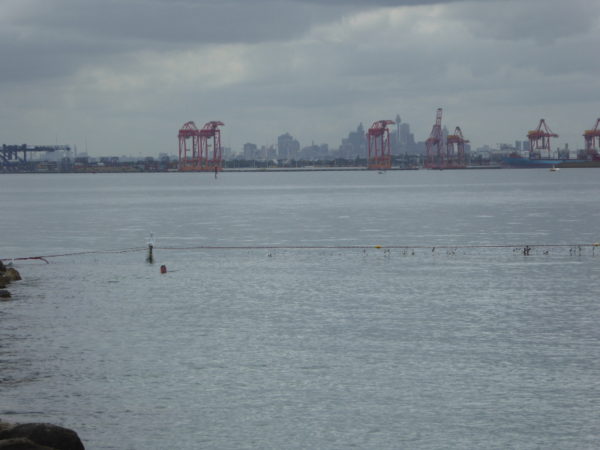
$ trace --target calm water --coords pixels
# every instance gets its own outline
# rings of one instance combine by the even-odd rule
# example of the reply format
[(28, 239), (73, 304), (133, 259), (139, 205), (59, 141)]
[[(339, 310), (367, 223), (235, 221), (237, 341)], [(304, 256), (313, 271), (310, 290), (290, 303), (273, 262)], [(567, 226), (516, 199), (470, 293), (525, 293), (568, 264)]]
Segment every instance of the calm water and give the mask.
[[(74, 428), (89, 449), (304, 448), (359, 449), (520, 448), (586, 449), (600, 447), (600, 307), (599, 299), (600, 250), (576, 245), (600, 241), (600, 170), (566, 169), (554, 174), (544, 170), (430, 171), (375, 173), (224, 173), (216, 180), (208, 174), (56, 175), (0, 175), (0, 258), (144, 247), (151, 231), (156, 239), (155, 265), (146, 264), (144, 252), (96, 253), (50, 258), (50, 265), (39, 261), (15, 261), (25, 280), (11, 286), (13, 301), (0, 303), (0, 418), (11, 421), (46, 421)], [(573, 244), (563, 248), (535, 248), (530, 256), (507, 249), (463, 249), (465, 244)], [(365, 249), (165, 249), (200, 246), (369, 246)], [(375, 245), (429, 246), (406, 250), (375, 249)], [(166, 264), (170, 273), (160, 276), (159, 265)]]

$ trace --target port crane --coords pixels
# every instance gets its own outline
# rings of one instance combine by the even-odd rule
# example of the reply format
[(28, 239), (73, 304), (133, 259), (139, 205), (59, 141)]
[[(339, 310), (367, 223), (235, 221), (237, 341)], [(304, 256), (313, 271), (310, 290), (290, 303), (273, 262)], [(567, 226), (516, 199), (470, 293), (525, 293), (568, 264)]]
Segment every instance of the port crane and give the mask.
[(589, 130), (585, 130), (584, 134), (585, 144), (585, 154), (587, 159), (594, 160), (600, 160), (599, 147), (600, 149), (600, 118), (598, 118), (593, 128)]
[(442, 147), (442, 142), (443, 140), (441, 124), (442, 120), (442, 108), (438, 108), (436, 112), (436, 121), (432, 128), (430, 135), (425, 142), (426, 144), (426, 153), (425, 168), (442, 168), (445, 163), (445, 156)]
[(224, 126), (224, 123), (220, 121), (212, 121), (207, 123), (206, 123), (200, 132), (200, 157), (202, 170), (218, 171), (222, 170), (222, 154), (220, 134), (219, 126)]
[(179, 146), (179, 171), (218, 171), (222, 170), (222, 153), (220, 133), (219, 127), (225, 124), (220, 121), (212, 121), (205, 124), (202, 129), (198, 129), (193, 121), (187, 121), (178, 132)]
[(549, 158), (551, 155), (551, 149), (550, 138), (555, 137), (559, 137), (559, 135), (553, 132), (547, 125), (544, 119), (541, 118), (537, 128), (534, 130), (530, 130), (527, 135), (530, 143), (529, 154), (529, 159), (541, 159), (541, 154), (542, 150), (546, 150)]
[[(194, 122), (192, 121), (187, 121), (181, 128), (178, 133), (179, 147), (179, 170), (192, 170), (198, 160), (199, 148), (199, 131)], [(188, 141), (190, 145), (188, 147)]]
[(455, 128), (454, 134), (448, 135), (446, 139), (446, 155), (448, 167), (455, 168), (466, 168), (465, 145), (471, 141), (465, 139), (459, 126)]
[(375, 122), (374, 122), (367, 132), (368, 148), (368, 169), (377, 170), (386, 170), (391, 168), (392, 164), (388, 125), (394, 124), (395, 122), (391, 120), (380, 120)]

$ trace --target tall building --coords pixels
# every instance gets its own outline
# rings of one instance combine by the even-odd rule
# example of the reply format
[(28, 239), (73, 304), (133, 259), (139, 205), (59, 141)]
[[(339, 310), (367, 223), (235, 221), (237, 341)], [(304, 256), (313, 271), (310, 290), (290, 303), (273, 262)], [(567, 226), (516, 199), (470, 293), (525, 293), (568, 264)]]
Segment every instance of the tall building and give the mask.
[(391, 139), (392, 153), (396, 155), (407, 153), (415, 152), (415, 144), (414, 135), (410, 131), (410, 124), (402, 121), (399, 115), (397, 115), (395, 120), (396, 126), (396, 132), (391, 135)]
[(400, 150), (401, 142), (401, 127), (402, 123), (401, 118), (398, 113), (395, 120), (396, 126), (396, 145), (394, 145), (394, 149)]
[(367, 142), (364, 128), (361, 122), (355, 131), (349, 133), (347, 138), (342, 139), (342, 143), (339, 149), (339, 157), (347, 159), (353, 159), (357, 157), (366, 158), (367, 154)]
[(288, 133), (278, 136), (278, 159), (286, 160), (293, 159), (297, 159), (300, 149), (300, 143), (295, 139)]
[(252, 160), (257, 159), (258, 155), (258, 152), (257, 145), (252, 143), (245, 143), (243, 147), (243, 158), (246, 160)]
[(409, 147), (415, 145), (414, 134), (410, 132), (410, 125), (407, 123), (403, 123), (402, 125), (401, 123), (400, 136), (400, 142), (402, 146)]
[(314, 143), (310, 146), (304, 147), (300, 152), (300, 159), (303, 160), (315, 161), (318, 160), (323, 160), (327, 159), (329, 153), (329, 149), (327, 144), (316, 145)]

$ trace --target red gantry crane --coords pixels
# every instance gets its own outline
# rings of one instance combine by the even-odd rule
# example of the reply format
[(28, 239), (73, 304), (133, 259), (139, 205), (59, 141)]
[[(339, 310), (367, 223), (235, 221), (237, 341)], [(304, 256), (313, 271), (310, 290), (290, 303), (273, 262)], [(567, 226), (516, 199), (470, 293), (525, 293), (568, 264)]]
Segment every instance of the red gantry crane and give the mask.
[(374, 122), (367, 132), (368, 146), (368, 169), (379, 170), (383, 170), (390, 169), (392, 165), (388, 125), (394, 124), (395, 122), (391, 120), (381, 120)]
[[(200, 132), (193, 121), (187, 121), (178, 132), (179, 148), (179, 170), (182, 171), (193, 170), (198, 160), (199, 150), (199, 142)], [(191, 145), (188, 149), (188, 143), (191, 139)]]
[(464, 147), (466, 143), (469, 143), (469, 140), (464, 139), (461, 129), (457, 126), (453, 134), (447, 136), (446, 163), (448, 168), (466, 168), (466, 163)]
[(213, 121), (206, 123), (200, 132), (200, 154), (202, 170), (218, 171), (222, 170), (222, 152), (219, 126), (224, 126), (224, 123), (217, 121)]
[(436, 114), (436, 121), (428, 138), (426, 141), (426, 154), (425, 167), (432, 169), (443, 168), (445, 164), (445, 156), (442, 149), (442, 142), (443, 140), (441, 123), (442, 121), (442, 108), (438, 108)]
[[(222, 153), (219, 127), (224, 125), (221, 121), (213, 121), (206, 123), (200, 131), (192, 121), (188, 121), (179, 131), (179, 171), (218, 171), (222, 170)], [(191, 146), (188, 148), (188, 140), (191, 140)]]
[(530, 145), (529, 152), (529, 159), (541, 159), (541, 154), (542, 150), (547, 150), (548, 156), (549, 158), (551, 155), (550, 137), (559, 137), (559, 135), (552, 132), (545, 122), (545, 121), (542, 117), (537, 128), (528, 132), (528, 137)]
[(593, 129), (589, 130), (585, 130), (584, 134), (585, 144), (585, 155), (588, 160), (600, 160), (599, 147), (600, 149), (600, 118), (598, 118)]

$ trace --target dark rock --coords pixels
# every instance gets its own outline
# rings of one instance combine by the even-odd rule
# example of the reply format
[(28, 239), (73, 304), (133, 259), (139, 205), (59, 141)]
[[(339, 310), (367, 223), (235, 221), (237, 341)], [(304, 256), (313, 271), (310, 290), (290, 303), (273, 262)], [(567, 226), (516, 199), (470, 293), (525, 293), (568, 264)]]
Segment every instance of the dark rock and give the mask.
[(1, 259), (0, 262), (0, 273), (4, 273), (6, 271), (6, 267), (3, 263)]
[(5, 290), (0, 290), (0, 299), (4, 299), (11, 298), (11, 295), (9, 291)]
[(56, 450), (54, 448), (37, 444), (26, 438), (16, 438), (14, 439), (0, 440), (0, 450)]
[(0, 275), (0, 284), (5, 286), (9, 284), (12, 281), (9, 278), (4, 275)]
[(4, 276), (7, 278), (11, 281), (18, 281), (22, 279), (19, 272), (15, 269), (11, 267), (7, 269)]
[(26, 438), (37, 444), (49, 447), (58, 450), (84, 450), (84, 446), (76, 433), (72, 430), (51, 424), (41, 423), (28, 423), (16, 425), (8, 430), (0, 431), (0, 443), (2, 439)]

